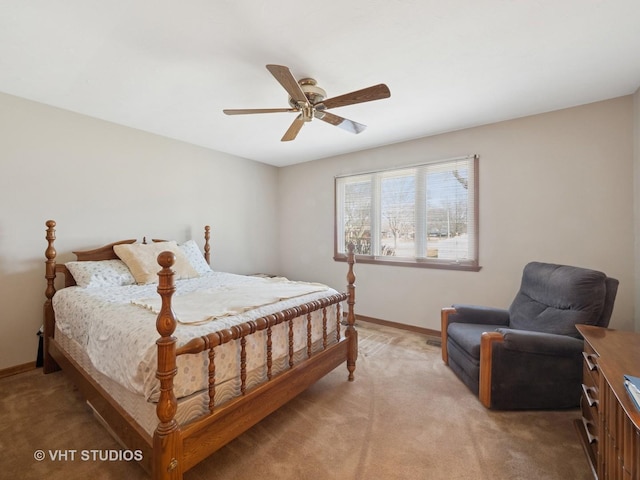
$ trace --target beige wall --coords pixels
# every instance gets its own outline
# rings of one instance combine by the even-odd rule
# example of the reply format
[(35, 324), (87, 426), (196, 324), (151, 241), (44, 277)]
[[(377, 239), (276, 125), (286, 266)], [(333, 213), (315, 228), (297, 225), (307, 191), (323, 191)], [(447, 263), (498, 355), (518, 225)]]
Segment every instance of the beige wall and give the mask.
[(483, 269), (475, 273), (357, 264), (357, 312), (367, 316), (439, 330), (439, 308), (457, 301), (507, 307), (517, 288), (522, 266), (531, 259), (580, 265), (600, 269), (622, 281), (611, 326), (633, 329), (634, 299), (640, 302), (640, 292), (634, 281), (634, 238), (640, 238), (640, 212), (633, 212), (634, 142), (637, 186), (640, 182), (640, 92), (632, 96), (422, 139), (279, 169), (9, 96), (0, 94), (0, 288), (3, 310), (0, 320), (0, 370), (34, 360), (44, 294), (44, 220), (57, 220), (58, 252), (63, 261), (71, 258), (71, 250), (96, 246), (118, 239), (146, 236), (201, 240), (202, 225), (209, 224), (213, 227), (213, 268), (240, 273), (260, 271), (282, 273), (294, 278), (323, 281), (341, 289), (345, 283), (346, 264), (333, 261), (333, 179), (334, 175), (474, 153), (480, 154), (480, 259)]
[(281, 270), (285, 275), (343, 285), (346, 264), (332, 261), (333, 245), (333, 176), (342, 174), (469, 154), (480, 154), (480, 263), (483, 268), (478, 273), (357, 264), (357, 311), (365, 316), (439, 330), (439, 308), (455, 303), (471, 303), (507, 307), (517, 290), (523, 265), (532, 260), (578, 265), (598, 269), (621, 280), (611, 326), (623, 329), (633, 329), (634, 308), (633, 115), (633, 98), (629, 96), (607, 101), (421, 139), (280, 169), (281, 251)]
[(184, 240), (194, 237), (202, 246), (202, 231), (205, 224), (212, 225), (213, 268), (241, 273), (276, 270), (278, 265), (277, 248), (277, 168), (201, 148), (6, 95), (0, 94), (0, 292), (2, 302), (0, 348), (0, 369), (35, 361), (37, 346), (36, 330), (41, 326), (45, 284), (44, 276), (45, 220), (57, 220), (57, 250), (62, 259), (71, 259), (71, 250), (98, 246), (118, 239), (150, 237)]

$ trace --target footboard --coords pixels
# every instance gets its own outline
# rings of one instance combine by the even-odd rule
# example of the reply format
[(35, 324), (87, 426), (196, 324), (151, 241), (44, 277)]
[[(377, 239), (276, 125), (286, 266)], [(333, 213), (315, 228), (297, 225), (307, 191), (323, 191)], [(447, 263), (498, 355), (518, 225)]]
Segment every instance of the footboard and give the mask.
[[(154, 479), (181, 479), (184, 472), (274, 411), (346, 360), (349, 373), (349, 381), (353, 381), (357, 351), (357, 333), (354, 327), (355, 277), (353, 273), (354, 256), (352, 247), (349, 255), (348, 292), (330, 296), (194, 339), (178, 349), (173, 335), (177, 324), (171, 306), (171, 298), (174, 291), (172, 265), (175, 257), (169, 252), (164, 252), (157, 258), (160, 265), (158, 292), (162, 299), (162, 307), (157, 319), (158, 339), (158, 363), (157, 376), (161, 384), (161, 392), (157, 407), (157, 414), (160, 422), (154, 434), (154, 458), (152, 466)], [(177, 410), (177, 401), (173, 389), (173, 379), (176, 373), (176, 360), (178, 355), (199, 354), (206, 351), (209, 360), (208, 373), (209, 414), (186, 425), (179, 426), (174, 417)], [(214, 347), (236, 340), (240, 342), (240, 367), (241, 395), (219, 407), (214, 406), (216, 372)], [(266, 331), (267, 381), (249, 390), (246, 389), (246, 337), (260, 331)], [(289, 340), (288, 357), (289, 369), (274, 376), (272, 370), (272, 328), (283, 323), (288, 324)], [(296, 364), (294, 360), (293, 319), (306, 315), (306, 359)], [(311, 312), (322, 310), (322, 348), (314, 353), (312, 346)], [(344, 337), (341, 332), (342, 315), (339, 303), (348, 300), (347, 326)], [(327, 318), (327, 307), (334, 304), (338, 306), (336, 318)], [(336, 327), (333, 339), (328, 332), (328, 321), (335, 322)]]
[[(288, 364), (290, 369), (295, 366), (294, 331), (293, 320), (298, 317), (306, 315), (306, 355), (308, 359), (313, 356), (312, 325), (311, 312), (322, 309), (322, 350), (326, 350), (329, 345), (340, 341), (341, 337), (340, 327), (341, 323), (341, 314), (340, 303), (349, 297), (344, 293), (327, 297), (251, 321), (194, 339), (176, 350), (176, 355), (193, 354), (207, 352), (208, 358), (208, 381), (209, 411), (213, 412), (215, 408), (214, 402), (216, 378), (215, 347), (238, 340), (240, 344), (240, 394), (244, 396), (247, 390), (247, 337), (261, 331), (266, 330), (265, 344), (266, 348), (266, 375), (268, 380), (273, 380), (273, 355), (272, 328), (282, 323), (287, 324), (288, 338)], [(327, 306), (337, 304), (337, 312), (334, 321), (336, 327), (334, 339), (329, 337), (328, 330)]]

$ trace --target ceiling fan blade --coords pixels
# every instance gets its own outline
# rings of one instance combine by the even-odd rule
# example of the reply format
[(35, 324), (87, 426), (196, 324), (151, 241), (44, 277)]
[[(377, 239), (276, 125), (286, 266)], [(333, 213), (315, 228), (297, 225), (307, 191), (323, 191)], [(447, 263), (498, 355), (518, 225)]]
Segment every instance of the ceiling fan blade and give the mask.
[(308, 100), (295, 78), (292, 74), (288, 67), (284, 66), (270, 64), (265, 66), (275, 78), (283, 87), (294, 101), (299, 104), (308, 104)]
[(339, 116), (325, 111), (320, 111), (316, 110), (314, 113), (315, 117), (330, 124), (338, 127), (342, 129), (351, 133), (358, 134), (366, 129), (366, 125), (361, 124), (356, 122)]
[(305, 122), (301, 113), (293, 122), (285, 133), (281, 140), (282, 141), (289, 141), (294, 140)]
[(384, 84), (377, 85), (335, 97), (324, 100), (322, 103), (326, 109), (339, 107), (382, 99), (390, 97), (390, 89)]
[(272, 109), (224, 109), (223, 112), (228, 115), (254, 114), (265, 113), (290, 112), (295, 112), (299, 110), (292, 108), (274, 108)]

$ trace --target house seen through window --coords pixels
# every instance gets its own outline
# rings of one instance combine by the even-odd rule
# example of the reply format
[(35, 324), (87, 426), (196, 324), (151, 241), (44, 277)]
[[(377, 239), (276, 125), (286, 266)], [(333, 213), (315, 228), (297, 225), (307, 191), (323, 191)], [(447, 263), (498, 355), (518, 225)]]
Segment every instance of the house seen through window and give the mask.
[(335, 183), (336, 205), (335, 260), (346, 259), (347, 245), (353, 242), (358, 262), (474, 270), (478, 270), (478, 183), (477, 178), (478, 156), (469, 156), (392, 169), (336, 177)]

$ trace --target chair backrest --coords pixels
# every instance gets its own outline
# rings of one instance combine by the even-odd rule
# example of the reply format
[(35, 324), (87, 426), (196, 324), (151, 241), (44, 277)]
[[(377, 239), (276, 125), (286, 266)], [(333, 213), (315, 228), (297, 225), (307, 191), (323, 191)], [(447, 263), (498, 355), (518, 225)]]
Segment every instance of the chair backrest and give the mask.
[(619, 282), (616, 278), (607, 277), (605, 282), (606, 284), (606, 293), (604, 309), (599, 322), (598, 321), (597, 326), (608, 327), (613, 309), (617, 292)]
[(520, 289), (509, 308), (510, 318), (510, 328), (559, 334), (582, 338), (575, 328), (575, 324), (586, 324), (606, 327), (609, 323), (618, 286), (618, 281), (598, 271), (577, 267), (537, 262), (531, 262), (524, 267)]

